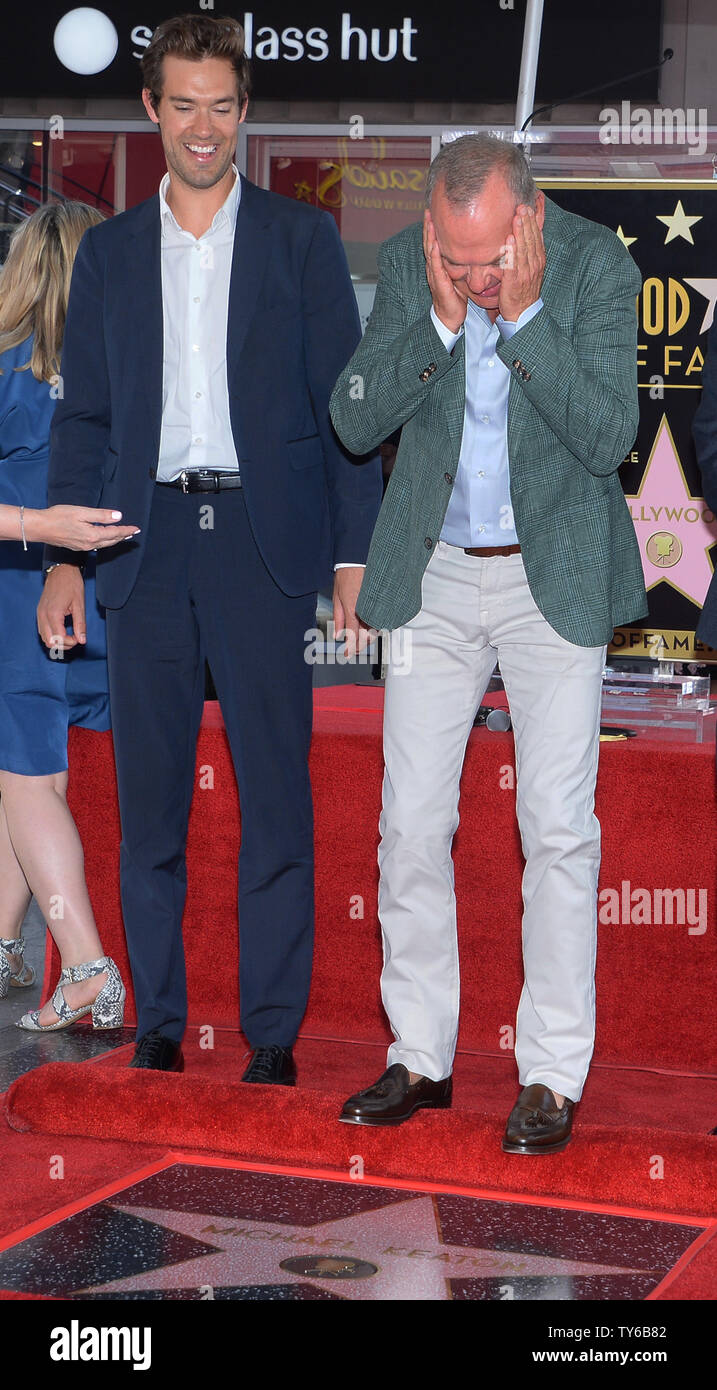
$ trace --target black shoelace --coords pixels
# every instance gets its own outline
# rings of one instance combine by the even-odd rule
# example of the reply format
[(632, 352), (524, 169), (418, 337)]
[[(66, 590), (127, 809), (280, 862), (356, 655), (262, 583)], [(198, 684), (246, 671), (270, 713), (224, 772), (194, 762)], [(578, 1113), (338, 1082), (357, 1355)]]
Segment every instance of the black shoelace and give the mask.
[(284, 1049), (276, 1045), (256, 1048), (253, 1060), (249, 1067), (252, 1075), (261, 1080), (270, 1078), (274, 1069), (276, 1061), (283, 1055)]
[(155, 1063), (159, 1060), (161, 1054), (162, 1046), (166, 1041), (160, 1034), (151, 1033), (144, 1036), (139, 1045), (138, 1050), (140, 1056), (142, 1060), (147, 1060), (150, 1064)]

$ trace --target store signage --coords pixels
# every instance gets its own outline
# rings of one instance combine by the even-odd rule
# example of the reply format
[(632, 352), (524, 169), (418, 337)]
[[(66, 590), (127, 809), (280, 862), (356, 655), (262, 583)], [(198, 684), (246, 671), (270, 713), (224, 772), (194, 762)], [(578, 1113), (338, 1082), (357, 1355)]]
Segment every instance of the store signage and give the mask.
[[(197, 13), (234, 15), (245, 27), (247, 53), (252, 58), (255, 95), (258, 99), (357, 101), (361, 100), (490, 103), (515, 101), (527, 0), (456, 0), (442, 13), (432, 0), (360, 0), (338, 7), (321, 0), (267, 0), (253, 9), (219, 0), (207, 3), (197, 5)], [(0, 91), (3, 96), (85, 97), (133, 96), (140, 84), (139, 62), (158, 23), (187, 8), (181, 0), (105, 0), (96, 5), (73, 6), (62, 0), (37, 0), (31, 7), (9, 6), (3, 16), (3, 41), (0, 50)], [(537, 100), (552, 101), (658, 61), (660, 38), (660, 0), (601, 0), (600, 6), (576, 6), (573, 0), (551, 0), (544, 18)], [(605, 96), (649, 100), (657, 95), (655, 74), (611, 89)]]

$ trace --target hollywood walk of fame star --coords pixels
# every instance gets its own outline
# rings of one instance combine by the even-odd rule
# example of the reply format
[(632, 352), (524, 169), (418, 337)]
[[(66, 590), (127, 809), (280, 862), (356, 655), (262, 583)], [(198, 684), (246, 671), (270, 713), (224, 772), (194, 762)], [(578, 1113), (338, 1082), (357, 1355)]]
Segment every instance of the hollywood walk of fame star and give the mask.
[(702, 215), (696, 216), (688, 216), (684, 210), (682, 201), (678, 199), (674, 212), (669, 215), (656, 215), (658, 219), (668, 227), (668, 232), (665, 238), (665, 245), (679, 237), (694, 245), (691, 227), (702, 219)]
[[(216, 1245), (216, 1252), (75, 1291), (75, 1296), (180, 1289), (203, 1290), (307, 1283), (353, 1301), (442, 1300), (451, 1299), (450, 1280), (473, 1278), (569, 1278), (612, 1274), (645, 1276), (646, 1271), (586, 1260), (444, 1243), (435, 1197), (421, 1194), (378, 1208), (311, 1225), (297, 1225), (248, 1219), (234, 1220), (203, 1214), (113, 1204), (115, 1209), (190, 1238)], [(347, 1281), (288, 1271), (280, 1264), (288, 1258), (304, 1254), (354, 1258), (377, 1266), (376, 1275)]]
[[(646, 588), (650, 591), (658, 582), (666, 582), (698, 606), (702, 604), (711, 580), (713, 571), (708, 552), (717, 541), (717, 522), (703, 519), (703, 512), (708, 511), (703, 499), (691, 496), (667, 418), (663, 414), (639, 490), (635, 495), (626, 497), (635, 527), (640, 548)], [(668, 569), (653, 563), (647, 551), (648, 541), (657, 533), (668, 533), (682, 545), (682, 552), (676, 562)]]

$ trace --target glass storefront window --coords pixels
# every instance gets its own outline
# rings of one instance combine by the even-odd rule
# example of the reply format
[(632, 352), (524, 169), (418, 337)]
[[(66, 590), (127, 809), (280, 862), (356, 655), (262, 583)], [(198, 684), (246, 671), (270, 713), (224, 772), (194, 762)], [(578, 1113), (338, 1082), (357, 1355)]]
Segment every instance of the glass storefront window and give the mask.
[(73, 130), (65, 126), (60, 135), (52, 129), (24, 130), (0, 129), (0, 265), (4, 260), (12, 230), (44, 203), (65, 199), (86, 202), (108, 217), (135, 205), (155, 193), (166, 167), (160, 137), (156, 131), (108, 130)]
[(329, 212), (335, 218), (345, 248), (363, 322), (371, 309), (377, 276), (376, 255), (379, 244), (404, 227), (422, 218), (426, 174), (431, 158), (431, 137), (369, 136), (357, 141), (345, 135), (253, 134), (248, 130), (247, 176), (261, 186)]
[(123, 211), (155, 193), (166, 167), (160, 138), (156, 132), (78, 131), (66, 130), (62, 139), (48, 139), (48, 182), (51, 195), (73, 198), (90, 203), (108, 216)]
[(10, 237), (17, 225), (31, 215), (43, 202), (43, 152), (44, 136), (42, 130), (0, 130), (0, 265), (4, 261)]

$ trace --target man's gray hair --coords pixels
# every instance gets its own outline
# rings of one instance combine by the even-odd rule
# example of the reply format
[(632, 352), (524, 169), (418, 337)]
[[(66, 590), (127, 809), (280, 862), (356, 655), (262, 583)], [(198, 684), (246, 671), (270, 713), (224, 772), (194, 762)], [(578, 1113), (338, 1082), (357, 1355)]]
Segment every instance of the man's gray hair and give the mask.
[(466, 208), (474, 203), (480, 195), (489, 176), (494, 173), (500, 173), (515, 196), (516, 204), (534, 206), (537, 188), (520, 147), (498, 137), (482, 133), (465, 135), (443, 146), (431, 164), (427, 176), (425, 200), (428, 207), (437, 182), (441, 182), (447, 200), (455, 207)]

